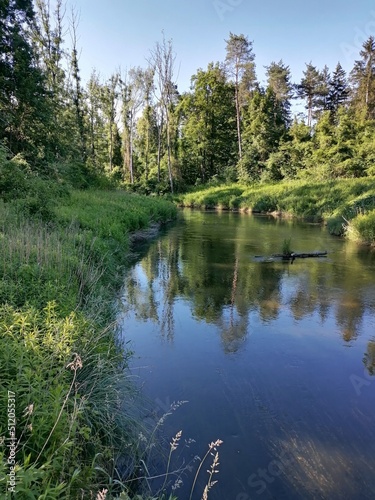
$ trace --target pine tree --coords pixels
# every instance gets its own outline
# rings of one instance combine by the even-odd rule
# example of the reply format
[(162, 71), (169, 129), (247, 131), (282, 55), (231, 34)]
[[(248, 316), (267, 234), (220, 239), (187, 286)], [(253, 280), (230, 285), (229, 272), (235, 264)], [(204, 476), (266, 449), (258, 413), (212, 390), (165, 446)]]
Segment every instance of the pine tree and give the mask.
[(291, 100), (293, 96), (293, 86), (291, 82), (291, 75), (289, 66), (286, 66), (281, 59), (278, 63), (273, 62), (268, 66), (266, 67), (266, 71), (268, 87), (272, 89), (278, 102), (281, 104), (283, 111), (283, 118), (286, 123), (290, 121), (290, 114)]
[(331, 113), (334, 118), (337, 112), (339, 107), (343, 105), (347, 102), (349, 95), (349, 88), (345, 71), (342, 67), (340, 63), (338, 63), (330, 81), (330, 86), (329, 93), (327, 99), (327, 106)]
[(297, 87), (297, 92), (299, 97), (306, 100), (306, 108), (308, 112), (307, 125), (311, 128), (314, 112), (321, 102), (320, 100), (323, 81), (322, 75), (311, 62), (308, 64), (306, 64), (306, 69), (303, 73), (304, 77), (302, 78), (301, 82)]
[(329, 68), (325, 65), (323, 69), (320, 73), (320, 84), (317, 89), (317, 94), (315, 102), (315, 109), (313, 112), (313, 118), (318, 120), (323, 112), (329, 110), (329, 94), (331, 86), (331, 78)]
[(375, 118), (375, 38), (371, 35), (368, 40), (363, 44), (363, 48), (360, 53), (361, 59), (356, 61), (353, 69), (350, 75), (351, 81), (353, 85), (353, 105), (362, 118), (367, 119), (371, 119)]
[(226, 39), (226, 66), (230, 76), (233, 78), (235, 94), (236, 114), (238, 145), (238, 155), (240, 160), (242, 157), (242, 144), (241, 131), (242, 111), (246, 101), (245, 97), (254, 87), (256, 82), (254, 56), (252, 44), (245, 35), (235, 35), (231, 33), (228, 41)]

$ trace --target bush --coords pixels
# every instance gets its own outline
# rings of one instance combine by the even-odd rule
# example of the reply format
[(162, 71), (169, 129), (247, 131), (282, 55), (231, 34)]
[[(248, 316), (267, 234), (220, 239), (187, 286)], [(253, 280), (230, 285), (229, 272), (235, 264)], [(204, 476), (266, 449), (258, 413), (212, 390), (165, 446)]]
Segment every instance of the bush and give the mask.
[(19, 155), (7, 161), (5, 149), (0, 147), (0, 198), (8, 203), (12, 203), (18, 212), (22, 213), (27, 217), (39, 217), (45, 220), (53, 219), (53, 208), (59, 198), (67, 197), (69, 193), (67, 187), (62, 184), (48, 180), (42, 179), (32, 172), (30, 167), (26, 161)]
[(351, 220), (346, 229), (347, 236), (352, 240), (368, 244), (374, 246), (375, 244), (375, 209), (365, 214), (361, 214)]

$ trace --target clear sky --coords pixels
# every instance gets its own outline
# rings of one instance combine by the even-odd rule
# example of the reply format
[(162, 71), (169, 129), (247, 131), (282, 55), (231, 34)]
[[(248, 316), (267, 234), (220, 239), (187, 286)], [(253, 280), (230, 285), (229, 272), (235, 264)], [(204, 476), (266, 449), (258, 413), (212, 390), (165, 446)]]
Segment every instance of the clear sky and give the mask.
[(225, 40), (231, 32), (248, 36), (253, 42), (258, 79), (264, 82), (264, 66), (281, 59), (289, 65), (295, 82), (300, 81), (305, 64), (310, 61), (321, 69), (326, 63), (332, 72), (338, 61), (349, 72), (364, 40), (375, 33), (375, 2), (371, 0), (344, 1), (340, 0), (314, 0), (308, 2), (301, 0), (198, 0), (68, 0), (68, 5), (74, 5), (80, 14), (79, 33), (79, 44), (81, 51), (80, 64), (83, 80), (87, 79), (92, 69), (96, 68), (103, 78), (108, 78), (112, 72), (120, 67), (124, 70), (132, 66), (147, 66), (147, 58), (156, 41), (161, 41), (163, 29), (167, 40), (172, 38), (176, 56), (177, 83), (180, 91), (188, 90), (191, 76), (200, 68), (206, 68), (209, 62), (223, 61), (225, 57)]

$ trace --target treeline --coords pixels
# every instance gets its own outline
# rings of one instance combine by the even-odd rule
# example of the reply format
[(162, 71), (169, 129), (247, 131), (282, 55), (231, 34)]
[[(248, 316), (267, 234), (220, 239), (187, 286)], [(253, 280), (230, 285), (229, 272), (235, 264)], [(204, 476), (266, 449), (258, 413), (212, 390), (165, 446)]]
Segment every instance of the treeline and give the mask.
[[(267, 85), (262, 87), (257, 78), (253, 44), (246, 35), (228, 34), (225, 61), (210, 64), (192, 77), (190, 92), (179, 93), (175, 73), (175, 56), (172, 43), (164, 38), (151, 49), (147, 68), (133, 67), (124, 72), (115, 71), (106, 81), (95, 70), (85, 85), (81, 82), (77, 41), (78, 22), (75, 13), (66, 14), (63, 0), (58, 0), (52, 12), (48, 0), (7, 0), (0, 4), (0, 138), (9, 157), (21, 154), (30, 169), (40, 175), (64, 180), (79, 188), (110, 179), (146, 193), (174, 191), (202, 183), (220, 181), (256, 182), (298, 178), (325, 179), (368, 176), (375, 174), (375, 40), (372, 36), (364, 43), (351, 72), (347, 75), (339, 62), (332, 72), (327, 66), (321, 69), (308, 62), (300, 82), (293, 82), (289, 66), (282, 61), (272, 62), (266, 67)], [(306, 104), (306, 117), (293, 118), (291, 110), (293, 99), (303, 99)], [(65, 38), (70, 38), (71, 49), (67, 51)]]

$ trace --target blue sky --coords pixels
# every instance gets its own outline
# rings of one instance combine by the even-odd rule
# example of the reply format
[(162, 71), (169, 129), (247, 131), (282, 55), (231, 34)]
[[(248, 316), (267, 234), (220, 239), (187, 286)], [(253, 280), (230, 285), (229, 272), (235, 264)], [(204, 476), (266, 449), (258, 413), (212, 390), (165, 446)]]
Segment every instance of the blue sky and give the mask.
[(83, 79), (87, 79), (92, 69), (96, 68), (103, 78), (108, 78), (113, 71), (120, 67), (124, 70), (132, 66), (147, 66), (147, 58), (156, 41), (161, 41), (163, 29), (167, 39), (172, 38), (176, 56), (176, 78), (180, 91), (188, 90), (191, 76), (200, 68), (206, 68), (209, 62), (223, 61), (225, 57), (225, 42), (230, 32), (246, 35), (254, 42), (258, 79), (264, 82), (264, 65), (281, 59), (290, 66), (294, 81), (299, 81), (306, 63), (310, 61), (321, 69), (326, 63), (332, 71), (339, 60), (348, 72), (358, 56), (363, 41), (370, 35), (375, 35), (375, 3), (371, 0), (361, 0), (351, 3), (335, 0), (316, 0), (309, 2), (298, 0), (204, 0), (111, 0), (104, 1), (89, 0), (68, 0), (68, 5), (74, 5), (80, 14), (79, 35), (79, 44), (81, 51), (80, 63)]

